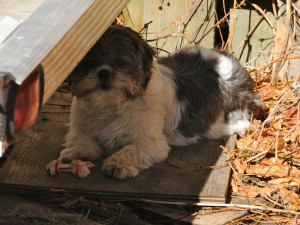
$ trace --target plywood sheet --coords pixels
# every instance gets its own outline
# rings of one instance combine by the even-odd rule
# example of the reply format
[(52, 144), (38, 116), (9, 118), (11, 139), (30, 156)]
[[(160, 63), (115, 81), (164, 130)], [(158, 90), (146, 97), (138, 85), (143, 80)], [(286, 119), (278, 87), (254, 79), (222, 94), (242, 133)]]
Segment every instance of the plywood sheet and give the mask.
[[(234, 29), (235, 31), (233, 37), (232, 47), (234, 54), (239, 60), (242, 64), (252, 68), (257, 66), (264, 65), (269, 61), (271, 50), (273, 46), (274, 40), (274, 34), (272, 29), (263, 16), (250, 6), (246, 5), (245, 8), (239, 9), (235, 9), (234, 14), (236, 16), (230, 16), (230, 23), (235, 25)], [(264, 12), (269, 20), (275, 25), (275, 17), (271, 11)], [(268, 6), (263, 7), (264, 9)]]
[(153, 45), (158, 51), (160, 57), (168, 54), (165, 51), (172, 53), (176, 50), (180, 49), (186, 45), (196, 42), (201, 46), (209, 48), (213, 48), (214, 42), (214, 29), (213, 29), (215, 22), (215, 1), (205, 0), (196, 0), (198, 1), (191, 0), (153, 1), (144, 0), (144, 24), (150, 23), (145, 31), (144, 37), (149, 41), (149, 44)]
[(182, 201), (223, 202), (225, 201), (230, 173), (230, 167), (223, 167), (226, 163), (224, 154), (219, 146), (224, 142), (220, 140), (216, 141), (203, 140), (199, 144), (186, 147), (176, 148), (172, 149), (169, 158), (165, 161), (143, 172), (135, 178), (120, 181), (105, 176), (101, 170), (102, 159), (96, 162), (96, 167), (92, 169), (91, 174), (87, 178), (81, 179), (69, 174), (61, 174), (57, 176), (50, 176), (46, 173), (45, 165), (59, 156), (67, 129), (67, 123), (69, 119), (69, 106), (70, 100), (64, 93), (60, 93), (53, 96), (60, 99), (53, 100), (45, 105), (38, 121), (33, 127), (26, 132), (15, 146), (4, 165), (0, 170), (0, 188), (16, 192), (24, 192), (34, 194), (40, 192), (47, 193), (56, 191), (89, 197), (105, 198), (132, 199), (154, 199), (170, 201)]

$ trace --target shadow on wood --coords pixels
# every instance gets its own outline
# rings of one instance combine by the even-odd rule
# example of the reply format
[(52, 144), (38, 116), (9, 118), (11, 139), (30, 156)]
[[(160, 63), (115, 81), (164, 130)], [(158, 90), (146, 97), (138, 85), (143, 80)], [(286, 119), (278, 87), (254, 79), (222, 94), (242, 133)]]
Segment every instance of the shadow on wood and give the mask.
[(60, 174), (56, 176), (49, 176), (46, 172), (45, 165), (58, 157), (67, 131), (67, 123), (69, 119), (70, 99), (67, 102), (64, 97), (65, 93), (57, 93), (44, 107), (37, 123), (25, 133), (21, 139), (16, 145), (3, 166), (0, 170), (0, 188), (4, 190), (16, 193), (39, 194), (53, 192), (57, 193), (78, 195), (88, 197), (122, 199), (126, 200), (151, 199), (167, 201), (204, 202), (224, 202), (225, 200), (229, 181), (230, 171), (230, 167), (223, 167), (226, 163), (225, 156), (219, 145), (223, 145), (223, 140), (213, 141), (204, 139), (199, 143), (195, 145), (177, 148), (173, 148), (167, 160), (143, 172), (135, 178), (120, 181), (105, 176), (101, 169), (102, 160), (95, 161), (96, 167), (91, 170), (91, 174), (86, 178), (81, 179), (69, 174)]

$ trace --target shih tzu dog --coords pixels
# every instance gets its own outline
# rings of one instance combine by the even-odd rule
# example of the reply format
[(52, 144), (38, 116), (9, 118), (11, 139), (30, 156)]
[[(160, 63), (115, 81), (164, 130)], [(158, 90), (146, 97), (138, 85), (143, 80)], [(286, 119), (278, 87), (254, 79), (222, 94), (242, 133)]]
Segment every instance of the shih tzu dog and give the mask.
[(143, 170), (149, 168), (167, 158), (171, 146), (181, 146), (195, 143), (202, 138), (218, 139), (236, 133), (243, 137), (249, 127), (251, 114), (258, 114), (262, 112), (262, 103), (253, 91), (253, 83), (248, 73), (233, 56), (226, 53), (194, 46), (185, 48), (170, 56), (154, 60), (155, 51), (141, 38), (139, 34), (129, 28), (113, 26), (109, 28), (71, 74), (71, 91), (74, 96), (71, 111), (69, 129), (64, 147), (60, 154), (59, 160), (87, 159), (94, 160), (102, 156), (106, 156), (102, 168), (107, 175), (120, 179), (137, 176)]

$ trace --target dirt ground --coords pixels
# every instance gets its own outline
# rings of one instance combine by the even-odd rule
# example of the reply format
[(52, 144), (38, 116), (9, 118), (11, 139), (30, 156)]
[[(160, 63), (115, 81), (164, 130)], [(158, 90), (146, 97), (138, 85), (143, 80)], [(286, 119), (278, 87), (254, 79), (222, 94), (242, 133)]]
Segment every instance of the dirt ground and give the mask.
[(32, 225), (30, 224), (38, 225), (63, 225), (76, 224), (81, 225), (104, 224), (151, 224), (144, 220), (143, 220), (133, 213), (128, 211), (125, 205), (118, 203), (103, 203), (102, 206), (96, 206), (96, 201), (79, 199), (68, 202), (68, 201), (62, 203), (63, 199), (47, 198), (49, 199), (32, 200), (38, 196), (20, 196), (13, 194), (2, 193), (0, 197), (0, 225)]
[(156, 204), (143, 203), (131, 201), (123, 201), (125, 202), (95, 200), (80, 198), (71, 198), (59, 196), (22, 196), (14, 194), (5, 193), (1, 193), (0, 198), (0, 224), (3, 225), (58, 225), (76, 224), (81, 225), (104, 224), (136, 225), (157, 224), (204, 224), (191, 222), (196, 218), (192, 214), (199, 210), (195, 207), (181, 206), (163, 206)]

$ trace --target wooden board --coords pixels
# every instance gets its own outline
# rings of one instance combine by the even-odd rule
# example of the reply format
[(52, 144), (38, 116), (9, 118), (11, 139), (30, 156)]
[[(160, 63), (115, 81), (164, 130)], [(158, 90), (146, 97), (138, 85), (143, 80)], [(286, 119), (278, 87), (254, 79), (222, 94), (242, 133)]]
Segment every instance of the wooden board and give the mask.
[[(147, 35), (143, 35), (147, 40), (159, 39), (158, 41), (148, 42), (158, 48), (172, 53), (176, 50), (181, 49), (184, 45), (193, 44), (196, 40), (202, 46), (210, 48), (213, 48), (214, 42), (214, 29), (212, 29), (215, 23), (215, 8), (214, 1), (208, 0), (186, 0), (184, 1), (180, 0), (164, 1), (154, 0), (152, 1), (144, 0), (144, 24), (151, 22), (148, 27)], [(163, 51), (159, 51), (161, 57), (167, 54)]]
[(220, 211), (220, 212), (212, 210), (207, 212), (203, 211), (199, 211), (195, 213), (189, 213), (178, 206), (170, 208), (165, 205), (153, 204), (144, 204), (139, 202), (137, 203), (130, 203), (129, 206), (134, 209), (134, 212), (148, 219), (153, 224), (159, 224), (164, 223), (161, 221), (171, 221), (176, 224), (183, 224), (206, 225), (221, 225), (230, 224), (230, 222), (243, 216), (247, 215), (248, 212), (246, 210), (242, 210)]
[(130, 27), (136, 31), (139, 32), (143, 29), (144, 25), (144, 0), (130, 0), (126, 7), (123, 11), (123, 13), (125, 21), (124, 20), (125, 26), (126, 26)]
[[(231, 30), (235, 25), (233, 37), (232, 49), (235, 55), (243, 65), (251, 68), (262, 65), (268, 63), (271, 53), (274, 41), (274, 35), (273, 31), (270, 26), (260, 13), (255, 10), (254, 8), (247, 4), (240, 9), (235, 9), (235, 10), (230, 17)], [(275, 18), (272, 12), (270, 10), (265, 12), (265, 14), (274, 26), (275, 23)], [(264, 4), (262, 3), (261, 7), (264, 9), (271, 7), (270, 1)]]
[[(203, 140), (199, 144), (191, 146), (179, 148), (174, 148), (171, 152), (167, 160), (143, 172), (135, 178), (120, 181), (105, 176), (101, 170), (102, 159), (96, 162), (96, 167), (92, 169), (91, 174), (87, 178), (81, 179), (69, 174), (61, 174), (57, 176), (50, 176), (46, 173), (45, 165), (58, 157), (67, 131), (67, 124), (69, 116), (69, 109), (70, 99), (66, 93), (57, 93), (52, 100), (45, 105), (37, 123), (23, 135), (12, 151), (4, 165), (0, 170), (0, 188), (3, 190), (30, 194), (55, 192), (100, 198), (137, 199), (152, 199), (169, 201), (202, 202), (224, 202), (225, 200), (228, 187), (230, 172), (230, 167), (221, 167), (226, 164), (225, 160), (225, 156), (220, 147), (223, 141), (215, 141)], [(210, 166), (217, 166), (217, 169), (210, 168)]]

